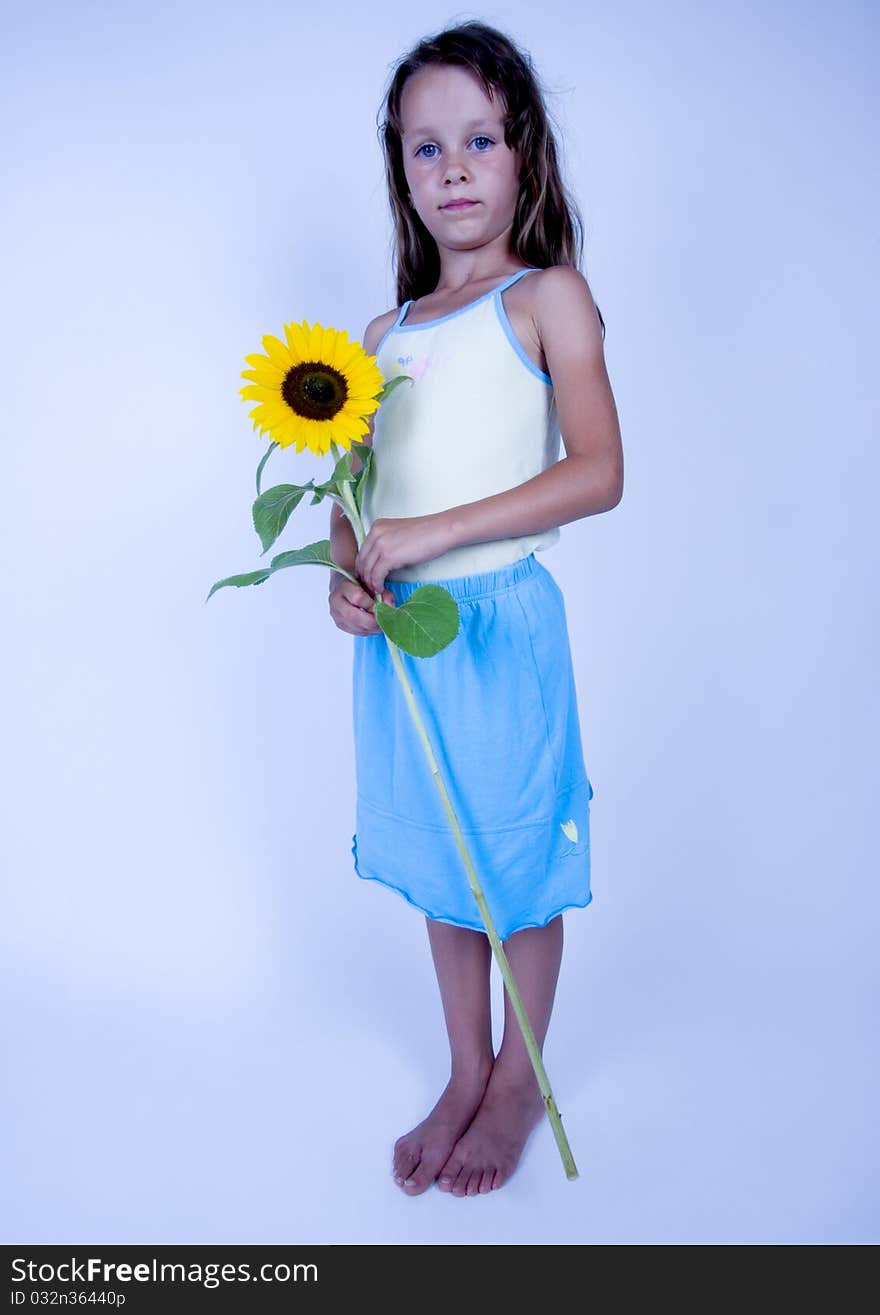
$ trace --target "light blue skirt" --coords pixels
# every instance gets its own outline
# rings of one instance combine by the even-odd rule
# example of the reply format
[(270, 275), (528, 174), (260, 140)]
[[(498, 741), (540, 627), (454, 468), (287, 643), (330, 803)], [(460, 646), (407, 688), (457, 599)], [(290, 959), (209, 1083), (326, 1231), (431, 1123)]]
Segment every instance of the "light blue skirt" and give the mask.
[[(458, 636), (436, 656), (422, 659), (399, 653), (500, 939), (526, 927), (543, 926), (565, 909), (590, 904), (589, 802), (594, 792), (585, 768), (563, 593), (534, 553), (502, 569), (430, 582), (447, 588), (457, 601), (461, 621)], [(447, 814), (383, 635), (354, 636), (352, 694), (357, 791), (356, 826), (352, 848), (356, 875), (392, 888), (431, 919), (481, 931), (485, 929)], [(386, 580), (398, 606), (419, 586), (419, 582)]]

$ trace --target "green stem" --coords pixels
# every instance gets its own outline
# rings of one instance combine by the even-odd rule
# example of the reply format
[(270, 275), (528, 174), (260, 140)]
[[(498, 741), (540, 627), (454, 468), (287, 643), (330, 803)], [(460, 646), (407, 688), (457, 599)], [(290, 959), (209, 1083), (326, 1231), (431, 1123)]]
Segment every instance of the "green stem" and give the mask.
[[(541, 1054), (506, 955), (487, 904), (450, 799), (405, 671), (398, 646), (385, 634), (398, 678), (401, 683), (410, 713), (426, 754), (431, 772), (443, 804), (495, 957), (517, 1018), (564, 1166), (568, 1180), (577, 1179), (578, 1173), (552, 1092)], [(362, 523), (350, 491), (350, 485), (345, 484), (341, 491), (341, 497), (360, 548), (365, 537)], [(381, 591), (374, 597), (381, 602)]]

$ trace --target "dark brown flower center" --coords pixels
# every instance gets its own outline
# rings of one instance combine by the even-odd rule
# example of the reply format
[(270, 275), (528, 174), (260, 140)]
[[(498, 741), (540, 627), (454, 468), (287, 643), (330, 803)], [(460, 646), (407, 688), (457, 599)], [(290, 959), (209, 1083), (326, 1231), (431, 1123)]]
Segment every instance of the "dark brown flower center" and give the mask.
[(347, 384), (343, 375), (324, 362), (302, 362), (291, 369), (286, 376), (281, 388), (283, 398), (296, 414), (314, 420), (331, 420), (343, 406), (348, 394)]

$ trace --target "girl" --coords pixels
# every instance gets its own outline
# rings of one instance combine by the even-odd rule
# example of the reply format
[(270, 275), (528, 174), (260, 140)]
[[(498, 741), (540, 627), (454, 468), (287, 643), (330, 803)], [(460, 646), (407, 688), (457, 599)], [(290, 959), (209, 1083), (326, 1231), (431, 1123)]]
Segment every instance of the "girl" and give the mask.
[[(457, 600), (461, 625), (456, 639), (432, 659), (401, 658), (540, 1049), (544, 1047), (564, 944), (561, 910), (590, 904), (589, 801), (594, 793), (584, 765), (563, 594), (535, 553), (558, 541), (560, 525), (613, 508), (622, 497), (623, 461), (617, 414), (603, 359), (604, 324), (578, 265), (573, 223), (581, 221), (560, 180), (556, 148), (531, 62), (503, 33), (470, 21), (422, 42), (398, 64), (387, 93), (383, 133), (387, 180), (395, 230), (398, 307), (370, 321), (362, 343), (385, 377), (403, 372), (414, 380), (392, 392), (370, 428), (376, 458), (362, 499), (366, 538), (359, 551), (350, 524), (334, 503), (331, 522), (332, 558), (356, 574), (364, 589), (333, 571), (328, 605), (336, 626), (355, 636), (353, 688), (358, 823), (352, 847), (357, 875), (392, 888), (425, 914), (451, 1050), (451, 1078), (427, 1118), (395, 1142), (392, 1173), (405, 1194), (417, 1195), (433, 1183), (459, 1197), (498, 1189), (514, 1171), (530, 1132), (546, 1111), (507, 991), (502, 1045), (494, 1055), (490, 1011), (491, 948), (437, 789), (374, 613), (376, 597), (397, 606), (424, 582), (440, 582)], [(558, 460), (561, 428), (567, 456)]]

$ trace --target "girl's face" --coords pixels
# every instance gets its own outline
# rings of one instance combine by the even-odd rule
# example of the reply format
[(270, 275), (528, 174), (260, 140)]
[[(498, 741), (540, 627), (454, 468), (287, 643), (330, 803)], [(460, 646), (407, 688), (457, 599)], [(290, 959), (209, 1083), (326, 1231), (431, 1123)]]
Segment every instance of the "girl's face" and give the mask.
[[(489, 100), (477, 78), (463, 67), (442, 65), (420, 69), (406, 81), (401, 98), (403, 163), (413, 208), (441, 249), (472, 250), (499, 239), (512, 227), (519, 190), (520, 155), (504, 143), (501, 99)], [(467, 199), (477, 203), (460, 209), (444, 208), (451, 200)]]

